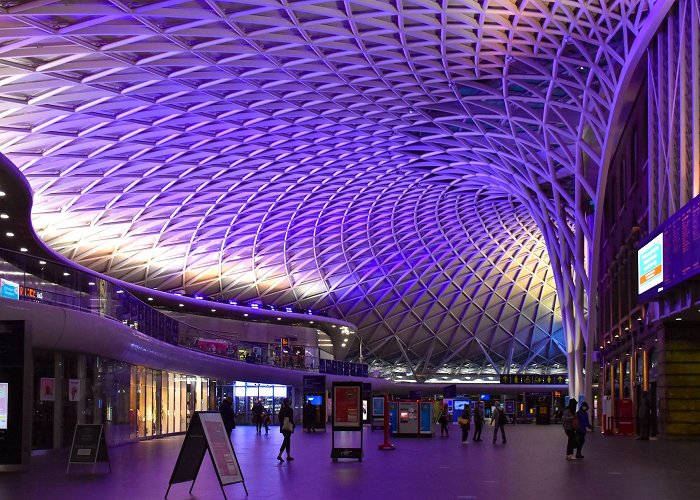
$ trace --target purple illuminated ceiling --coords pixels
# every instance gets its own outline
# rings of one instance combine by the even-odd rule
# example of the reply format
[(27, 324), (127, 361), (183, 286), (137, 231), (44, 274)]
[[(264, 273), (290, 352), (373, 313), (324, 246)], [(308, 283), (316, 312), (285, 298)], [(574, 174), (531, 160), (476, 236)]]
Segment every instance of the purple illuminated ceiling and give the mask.
[(534, 1), (284, 1), (16, 1), (0, 16), (0, 150), (19, 166), (35, 191), (33, 221), (38, 234), (51, 248), (94, 270), (149, 287), (320, 310), (358, 325), (357, 335), (337, 356), (358, 359), (360, 338), (364, 357), (389, 370), (423, 378), (541, 370), (566, 364), (562, 319), (550, 254), (567, 263), (567, 237), (578, 224), (577, 199), (593, 198), (607, 116), (624, 59), (652, 1)]

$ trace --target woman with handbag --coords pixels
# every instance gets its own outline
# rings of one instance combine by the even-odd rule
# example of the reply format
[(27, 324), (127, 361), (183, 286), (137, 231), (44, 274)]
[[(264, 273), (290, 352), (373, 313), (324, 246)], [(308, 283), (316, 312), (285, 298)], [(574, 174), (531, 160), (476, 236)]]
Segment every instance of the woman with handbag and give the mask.
[(282, 433), (284, 437), (277, 459), (281, 462), (284, 462), (282, 454), (286, 449), (287, 457), (287, 461), (291, 461), (295, 459), (290, 454), (291, 435), (294, 431), (293, 412), (288, 398), (285, 398), (278, 415), (278, 421), (280, 425), (280, 433)]
[(462, 430), (462, 444), (468, 444), (468, 440), (470, 429), (471, 413), (469, 403), (465, 404), (465, 405), (462, 413), (458, 419), (458, 423)]

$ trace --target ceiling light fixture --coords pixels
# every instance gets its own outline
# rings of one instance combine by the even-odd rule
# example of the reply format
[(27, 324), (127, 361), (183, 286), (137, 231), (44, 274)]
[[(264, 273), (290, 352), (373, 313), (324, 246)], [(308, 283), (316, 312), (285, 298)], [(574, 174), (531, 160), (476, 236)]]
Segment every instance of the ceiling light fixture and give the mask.
[(46, 261), (42, 260), (40, 260), (39, 263), (41, 265), (45, 265), (46, 263)]
[(29, 250), (25, 247), (21, 247), (20, 250), (22, 252), (26, 252)]
[(8, 237), (14, 237), (14, 233), (10, 232), (7, 232), (6, 235)]
[(1, 213), (0, 215), (0, 219), (9, 219), (9, 215), (5, 214), (6, 213)]

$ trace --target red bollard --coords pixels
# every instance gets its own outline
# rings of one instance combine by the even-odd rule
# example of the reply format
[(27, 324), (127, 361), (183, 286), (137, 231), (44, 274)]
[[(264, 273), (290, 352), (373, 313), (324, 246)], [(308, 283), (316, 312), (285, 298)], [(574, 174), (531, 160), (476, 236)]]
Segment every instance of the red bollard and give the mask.
[(386, 394), (384, 397), (384, 443), (378, 446), (379, 450), (394, 450), (396, 446), (389, 442), (389, 416), (388, 397)]

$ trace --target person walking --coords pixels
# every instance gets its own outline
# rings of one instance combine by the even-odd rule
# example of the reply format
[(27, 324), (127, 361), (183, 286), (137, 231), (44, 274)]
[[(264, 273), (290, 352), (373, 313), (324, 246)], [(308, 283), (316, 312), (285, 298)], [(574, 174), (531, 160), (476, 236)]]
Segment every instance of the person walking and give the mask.
[(502, 444), (506, 444), (505, 424), (507, 423), (507, 417), (505, 411), (501, 406), (500, 402), (495, 402), (495, 409), (492, 415), (492, 425), (494, 425), (493, 440), (493, 444), (496, 444), (498, 431), (500, 427), (501, 432)]
[(233, 401), (231, 396), (226, 396), (228, 397), (224, 397), (219, 406), (219, 411), (221, 415), (225, 428), (227, 435), (230, 439), (232, 431), (235, 427), (235, 413), (233, 409)]
[(473, 438), (473, 441), (478, 442), (482, 441), (481, 435), (483, 424), (485, 420), (484, 407), (484, 403), (480, 400), (478, 404), (475, 408), (474, 416), (475, 430)]
[(572, 398), (569, 402), (562, 415), (562, 425), (567, 437), (566, 459), (570, 461), (575, 460), (574, 449), (576, 448), (578, 425), (578, 420), (576, 413), (577, 401)]
[(449, 437), (448, 422), (448, 417), (449, 413), (447, 404), (443, 404), (442, 408), (440, 412), (437, 420), (441, 427), (441, 437)]
[(589, 420), (588, 411), (589, 407), (587, 402), (583, 401), (580, 406), (579, 410), (576, 414), (576, 418), (578, 419), (577, 440), (576, 446), (577, 452), (574, 458), (580, 459), (584, 457), (581, 452), (586, 439), (586, 433), (588, 429), (593, 430)]
[(255, 400), (252, 408), (253, 418), (254, 423), (256, 427), (256, 434), (261, 436), (262, 426), (262, 415), (264, 408), (260, 400)]
[(465, 405), (462, 413), (458, 419), (458, 424), (460, 425), (462, 432), (462, 445), (468, 444), (469, 432), (470, 432), (471, 412), (470, 408), (468, 403)]
[(264, 408), (262, 413), (261, 416), (261, 427), (265, 427), (265, 435), (267, 436), (269, 433), (270, 418), (270, 414), (266, 408)]
[(285, 461), (282, 457), (282, 453), (286, 450), (287, 461), (293, 461), (294, 459), (291, 455), (291, 435), (294, 431), (293, 410), (291, 407), (289, 398), (285, 398), (278, 415), (278, 420), (280, 427), (280, 432), (283, 436), (283, 441), (278, 454), (277, 459), (280, 463)]

